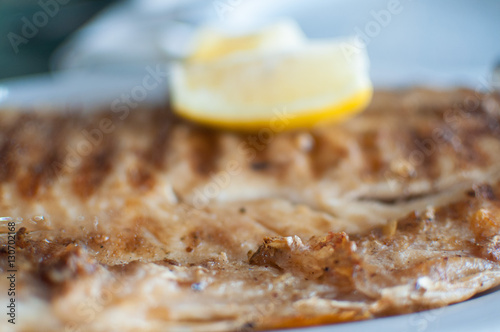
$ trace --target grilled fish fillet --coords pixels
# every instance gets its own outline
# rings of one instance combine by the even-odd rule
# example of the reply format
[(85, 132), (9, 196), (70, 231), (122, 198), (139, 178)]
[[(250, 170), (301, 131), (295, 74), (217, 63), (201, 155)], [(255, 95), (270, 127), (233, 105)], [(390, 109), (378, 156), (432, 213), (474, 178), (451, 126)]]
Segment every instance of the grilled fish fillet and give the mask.
[[(416, 89), (391, 92), (378, 91), (369, 110), (341, 125), (287, 133), (266, 130), (248, 135), (209, 130), (180, 120), (164, 109), (106, 110), (90, 113), (4, 110), (0, 114), (0, 145), (1, 289), (8, 289), (8, 222), (16, 223), (17, 300), (19, 316), (16, 326), (0, 320), (1, 331), (142, 331), (221, 331), (266, 329), (343, 322), (418, 311), (464, 300), (500, 283), (500, 97), (466, 90), (440, 91)], [(6, 292), (0, 293), (0, 303), (7, 303)], [(281, 121), (287, 121), (285, 108)]]

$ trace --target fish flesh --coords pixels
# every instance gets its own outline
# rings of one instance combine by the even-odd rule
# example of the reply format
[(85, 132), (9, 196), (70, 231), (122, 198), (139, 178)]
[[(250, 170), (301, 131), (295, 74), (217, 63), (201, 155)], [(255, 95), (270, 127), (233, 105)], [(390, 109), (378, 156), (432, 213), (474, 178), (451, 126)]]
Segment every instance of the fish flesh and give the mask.
[[(66, 110), (0, 110), (0, 288), (9, 289), (9, 250), (15, 249), (17, 321), (15, 325), (0, 320), (1, 331), (135, 331), (214, 331), (259, 330), (345, 322), (420, 311), (462, 301), (500, 284), (500, 96), (463, 89), (441, 91), (420, 88), (376, 92), (368, 110), (344, 123), (284, 133), (271, 126), (253, 134), (208, 129), (178, 118), (166, 107), (142, 106), (136, 109), (82, 111)], [(286, 121), (291, 115), (282, 108), (277, 121)], [(8, 303), (7, 291), (0, 293), (0, 303)]]

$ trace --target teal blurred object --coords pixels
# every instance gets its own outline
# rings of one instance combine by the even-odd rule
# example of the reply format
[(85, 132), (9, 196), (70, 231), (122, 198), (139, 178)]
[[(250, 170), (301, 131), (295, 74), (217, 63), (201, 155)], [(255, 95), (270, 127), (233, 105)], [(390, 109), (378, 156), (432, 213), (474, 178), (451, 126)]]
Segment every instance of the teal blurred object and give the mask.
[(49, 71), (49, 59), (52, 53), (69, 35), (86, 22), (98, 12), (117, 0), (41, 0), (37, 1), (29, 0), (0, 0), (0, 79), (17, 76), (34, 74)]

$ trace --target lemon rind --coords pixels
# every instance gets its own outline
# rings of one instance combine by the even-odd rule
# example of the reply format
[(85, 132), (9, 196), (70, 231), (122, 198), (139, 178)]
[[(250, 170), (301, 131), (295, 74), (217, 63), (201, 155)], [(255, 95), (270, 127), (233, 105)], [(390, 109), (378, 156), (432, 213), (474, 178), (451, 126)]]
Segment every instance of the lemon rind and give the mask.
[[(213, 114), (205, 113), (207, 116), (202, 116), (203, 112), (198, 111), (188, 110), (179, 105), (174, 105), (174, 112), (186, 119), (208, 126), (213, 127), (238, 131), (244, 131), (251, 132), (260, 130), (264, 128), (285, 128), (281, 130), (292, 130), (302, 128), (309, 128), (322, 125), (333, 124), (362, 111), (370, 103), (373, 93), (373, 88), (369, 87), (355, 93), (339, 102), (334, 105), (330, 105), (320, 108), (308, 110), (297, 111), (287, 119), (280, 120), (279, 118), (275, 117), (263, 119), (264, 118), (248, 119), (229, 119), (221, 117), (208, 116)], [(282, 125), (277, 126), (276, 121), (281, 121)]]

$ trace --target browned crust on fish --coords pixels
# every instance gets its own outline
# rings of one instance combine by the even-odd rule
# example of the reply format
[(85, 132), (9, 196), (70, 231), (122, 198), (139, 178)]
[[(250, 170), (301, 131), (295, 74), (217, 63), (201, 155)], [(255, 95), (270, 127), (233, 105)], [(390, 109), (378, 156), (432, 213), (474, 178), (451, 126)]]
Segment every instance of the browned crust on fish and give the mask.
[(106, 110), (90, 114), (3, 111), (0, 115), (0, 216), (4, 217), (1, 227), (0, 271), (7, 273), (7, 221), (15, 222), (19, 299), (26, 311), (19, 320), (19, 330), (176, 330), (187, 328), (197, 331), (269, 329), (344, 322), (419, 311), (461, 301), (500, 283), (500, 97), (463, 90), (438, 92), (422, 89), (414, 90), (376, 93), (372, 104), (364, 113), (340, 125), (269, 135), (230, 133), (203, 128), (174, 117), (167, 109), (140, 109), (122, 117)]

